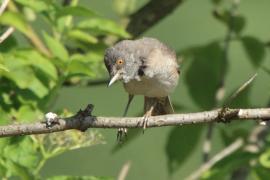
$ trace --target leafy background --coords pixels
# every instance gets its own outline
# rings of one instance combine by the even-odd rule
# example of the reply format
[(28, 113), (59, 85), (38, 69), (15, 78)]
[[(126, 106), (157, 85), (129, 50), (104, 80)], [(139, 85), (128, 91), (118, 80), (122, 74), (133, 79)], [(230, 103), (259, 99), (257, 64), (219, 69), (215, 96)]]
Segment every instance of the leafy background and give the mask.
[[(122, 0), (107, 1), (103, 0), (82, 1), (72, 0), (70, 6), (63, 7), (60, 1), (36, 0), (16, 0), (0, 18), (1, 27), (0, 32), (4, 32), (6, 25), (13, 26), (18, 30), (0, 46), (0, 112), (0, 124), (32, 121), (42, 119), (44, 112), (53, 111), (67, 116), (90, 103), (95, 105), (94, 114), (105, 116), (121, 116), (128, 97), (119, 83), (108, 89), (104, 80), (108, 78), (103, 65), (103, 57), (104, 49), (120, 39), (133, 37), (125, 31), (126, 17), (148, 1)], [(228, 106), (233, 107), (266, 107), (270, 100), (270, 81), (269, 31), (270, 25), (266, 20), (270, 15), (268, 9), (270, 2), (266, 0), (260, 0), (259, 3), (251, 0), (241, 1), (237, 8), (228, 49), (228, 62), (224, 64), (224, 42), (230, 26), (230, 11), (234, 1), (201, 1), (189, 0), (182, 3), (173, 13), (145, 32), (143, 36), (156, 37), (174, 49), (181, 58), (181, 76), (178, 88), (171, 96), (177, 112), (193, 112), (210, 109), (221, 106), (230, 94), (254, 74), (258, 73), (257, 79)], [(167, 127), (148, 129), (144, 134), (139, 130), (131, 130), (127, 142), (121, 145), (117, 144), (115, 130), (90, 130), (84, 134), (72, 131), (50, 135), (19, 137), (0, 139), (0, 176), (9, 178), (15, 176), (26, 179), (35, 178), (53, 179), (83, 177), (89, 179), (115, 179), (123, 165), (129, 161), (131, 165), (127, 179), (181, 179), (189, 175), (203, 163), (202, 149), (208, 127), (208, 125), (194, 125), (180, 127)], [(234, 171), (240, 168), (247, 168), (247, 179), (265, 179), (269, 176), (270, 152), (269, 148), (270, 136), (264, 138), (264, 143), (256, 153), (250, 153), (240, 150), (221, 161), (204, 175), (205, 180), (218, 178), (229, 179)], [(211, 157), (239, 137), (246, 138), (257, 122), (236, 122), (228, 124), (215, 124), (213, 131)], [(143, 101), (142, 97), (136, 97), (130, 108), (129, 116), (141, 116)], [(222, 100), (216, 101), (216, 93), (224, 76), (225, 95)]]

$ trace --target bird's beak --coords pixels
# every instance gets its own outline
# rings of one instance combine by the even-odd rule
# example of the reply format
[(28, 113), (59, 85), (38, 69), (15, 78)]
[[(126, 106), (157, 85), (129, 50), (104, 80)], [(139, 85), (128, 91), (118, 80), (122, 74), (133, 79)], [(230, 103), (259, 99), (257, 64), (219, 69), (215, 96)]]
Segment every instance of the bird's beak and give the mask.
[(108, 88), (110, 86), (115, 82), (120, 79), (120, 72), (118, 71), (111, 79), (108, 85)]

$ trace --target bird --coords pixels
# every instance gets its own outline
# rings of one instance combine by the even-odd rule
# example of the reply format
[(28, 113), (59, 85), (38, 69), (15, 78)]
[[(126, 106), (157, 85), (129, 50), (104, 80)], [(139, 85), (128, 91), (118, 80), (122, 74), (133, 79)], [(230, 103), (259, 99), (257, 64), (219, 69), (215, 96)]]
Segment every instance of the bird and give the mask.
[[(128, 94), (128, 100), (123, 116), (126, 116), (130, 105), (135, 95), (144, 95), (144, 113), (142, 121), (143, 130), (145, 130), (147, 126), (147, 121), (150, 116), (169, 114), (175, 113), (171, 102), (169, 96), (177, 86), (180, 72), (175, 51), (170, 48), (156, 38), (146, 37), (134, 40), (123, 40), (110, 47), (105, 50), (104, 59), (104, 63), (109, 74), (110, 78), (108, 85), (109, 87), (117, 81), (122, 81), (125, 90)], [(117, 138), (127, 134), (127, 128), (119, 128)]]

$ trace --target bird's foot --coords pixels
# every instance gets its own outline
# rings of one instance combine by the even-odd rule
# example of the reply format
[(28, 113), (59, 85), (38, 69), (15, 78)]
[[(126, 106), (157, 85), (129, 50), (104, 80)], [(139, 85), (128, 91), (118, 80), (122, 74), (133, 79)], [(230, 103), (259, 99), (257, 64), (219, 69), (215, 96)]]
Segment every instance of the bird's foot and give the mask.
[(127, 136), (127, 128), (119, 128), (117, 134), (117, 141), (119, 142), (123, 142), (123, 141)]
[(143, 125), (142, 123), (143, 127), (143, 134), (145, 130), (146, 130), (149, 117), (151, 117), (152, 113), (152, 111), (148, 111), (144, 114), (143, 119)]

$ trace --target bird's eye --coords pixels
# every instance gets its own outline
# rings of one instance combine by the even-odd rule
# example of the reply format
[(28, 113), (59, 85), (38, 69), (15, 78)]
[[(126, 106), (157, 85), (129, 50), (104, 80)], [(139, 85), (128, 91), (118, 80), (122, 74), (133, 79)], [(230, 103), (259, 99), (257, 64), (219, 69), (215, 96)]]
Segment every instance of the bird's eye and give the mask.
[(116, 64), (121, 65), (125, 62), (121, 59), (117, 59)]

